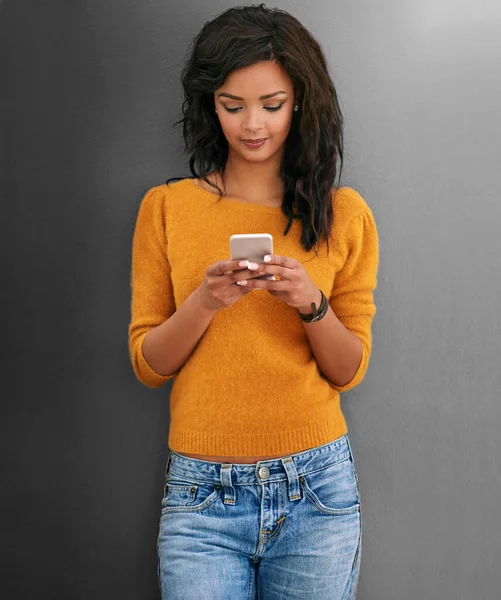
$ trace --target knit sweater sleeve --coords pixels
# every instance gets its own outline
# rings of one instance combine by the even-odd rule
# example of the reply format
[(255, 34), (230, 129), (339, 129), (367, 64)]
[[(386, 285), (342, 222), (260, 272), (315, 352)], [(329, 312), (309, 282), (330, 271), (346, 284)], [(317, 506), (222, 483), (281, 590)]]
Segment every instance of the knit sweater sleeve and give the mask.
[(166, 204), (164, 192), (158, 185), (147, 191), (141, 202), (137, 216), (132, 245), (132, 260), (130, 276), (131, 296), (131, 317), (128, 329), (128, 342), (130, 359), (137, 379), (149, 388), (157, 388), (176, 376), (178, 372), (167, 375), (159, 374), (147, 363), (142, 350), (143, 341), (147, 333), (170, 317), (176, 311), (171, 278), (171, 270), (167, 256), (166, 215)]
[(342, 386), (331, 384), (333, 388), (341, 392), (350, 390), (360, 383), (363, 379), (367, 370), (372, 346), (372, 320), (376, 313), (376, 308), (373, 297), (373, 292), (377, 286), (377, 276), (379, 261), (379, 246), (378, 235), (374, 218), (371, 210), (367, 207), (364, 211), (351, 219), (344, 228), (340, 244), (346, 258), (343, 265), (336, 275), (329, 301), (331, 307), (344, 326), (357, 336), (362, 344), (362, 358), (358, 368), (351, 381)]

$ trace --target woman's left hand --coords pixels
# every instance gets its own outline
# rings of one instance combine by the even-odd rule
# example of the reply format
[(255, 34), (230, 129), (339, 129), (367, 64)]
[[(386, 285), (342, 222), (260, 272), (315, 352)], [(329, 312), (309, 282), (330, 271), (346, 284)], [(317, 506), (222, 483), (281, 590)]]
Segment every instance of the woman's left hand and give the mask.
[(252, 273), (279, 275), (280, 280), (275, 281), (255, 278), (247, 280), (247, 284), (242, 286), (249, 290), (256, 289), (264, 289), (276, 297), (282, 300), (302, 313), (310, 314), (312, 310), (311, 303), (314, 301), (318, 310), (322, 299), (321, 292), (311, 279), (301, 263), (297, 259), (276, 255), (270, 255), (270, 262), (250, 263), (247, 268)]

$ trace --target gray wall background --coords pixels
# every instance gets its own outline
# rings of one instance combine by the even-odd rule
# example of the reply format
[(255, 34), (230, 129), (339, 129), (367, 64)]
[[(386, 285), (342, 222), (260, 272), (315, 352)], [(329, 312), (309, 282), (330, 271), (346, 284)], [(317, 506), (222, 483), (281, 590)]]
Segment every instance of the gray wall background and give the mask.
[[(180, 117), (180, 71), (189, 40), (209, 17), (237, 3), (195, 0), (41, 2), (13, 0), (0, 3), (3, 152), (2, 186), (4, 338), (3, 343), (2, 444), (8, 461), (4, 470), (1, 579), (8, 598), (156, 599), (156, 539), (167, 449), (169, 386), (152, 391), (137, 383), (128, 360), (129, 276), (132, 233), (140, 200), (145, 190), (171, 177), (189, 175), (174, 121)], [(371, 364), (364, 383), (342, 398), (360, 480), (363, 507), (364, 543), (359, 594), (360, 600), (495, 600), (501, 588), (501, 494), (501, 318), (500, 92), (501, 10), (498, 0), (468, 1), (449, 0), (317, 1), (270, 2), (292, 12), (312, 31), (326, 51), (346, 121), (346, 159), (341, 183), (357, 188), (373, 209), (381, 238), (381, 262)]]

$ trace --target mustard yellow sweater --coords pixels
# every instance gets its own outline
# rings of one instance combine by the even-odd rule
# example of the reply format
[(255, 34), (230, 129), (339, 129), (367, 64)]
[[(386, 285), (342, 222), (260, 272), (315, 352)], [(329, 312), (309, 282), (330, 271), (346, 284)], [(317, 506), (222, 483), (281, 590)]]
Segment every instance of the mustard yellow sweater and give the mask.
[[(155, 389), (174, 377), (170, 399), (169, 447), (174, 451), (211, 455), (249, 456), (290, 454), (330, 442), (348, 431), (340, 404), (340, 394), (361, 382), (367, 370), (372, 344), (371, 324), (376, 311), (372, 293), (376, 287), (379, 256), (378, 236), (372, 211), (358, 192), (348, 187), (340, 188), (333, 197), (334, 221), (328, 257), (325, 240), (318, 258), (313, 251), (306, 252), (300, 243), (301, 223), (296, 219), (287, 235), (282, 236), (287, 220), (280, 207), (267, 207), (225, 198), (218, 202), (217, 196), (196, 186), (191, 178), (149, 188), (140, 204), (132, 244), (131, 289), (131, 318), (128, 331), (130, 357), (137, 380)], [(230, 257), (229, 238), (233, 233), (272, 233), (275, 254), (291, 257), (301, 261), (313, 281), (326, 295), (335, 314), (362, 342), (363, 356), (359, 369), (349, 384), (342, 387), (334, 385), (323, 376), (319, 369), (297, 310), (262, 289), (249, 292), (228, 308), (218, 310), (190, 357), (175, 374), (165, 375), (155, 372), (145, 360), (141, 344), (148, 331), (168, 319), (201, 283), (208, 265)]]

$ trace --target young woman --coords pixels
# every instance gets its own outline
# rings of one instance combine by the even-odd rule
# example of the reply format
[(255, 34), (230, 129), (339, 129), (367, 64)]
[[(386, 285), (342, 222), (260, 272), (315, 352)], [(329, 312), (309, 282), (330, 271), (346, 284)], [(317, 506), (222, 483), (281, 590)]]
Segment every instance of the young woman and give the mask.
[[(231, 599), (250, 598), (355, 599), (361, 559), (361, 510), (358, 480), (339, 396), (362, 381), (369, 363), (378, 263), (378, 237), (372, 211), (357, 190), (333, 185), (342, 164), (342, 116), (323, 52), (308, 30), (286, 11), (258, 6), (232, 8), (206, 24), (196, 38), (182, 77), (184, 96), (182, 126), (192, 177), (175, 178), (148, 190), (140, 205), (133, 239), (131, 279), (132, 297), (129, 349), (136, 377), (152, 389), (174, 378), (170, 401), (169, 458), (167, 463), (158, 540), (159, 582), (163, 599)], [(229, 259), (229, 237), (236, 233), (271, 233), (274, 242), (273, 255), (256, 264)], [(258, 278), (260, 274), (276, 275), (274, 281)]]

